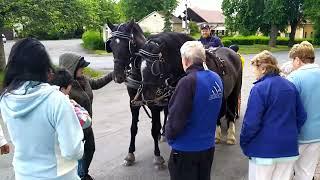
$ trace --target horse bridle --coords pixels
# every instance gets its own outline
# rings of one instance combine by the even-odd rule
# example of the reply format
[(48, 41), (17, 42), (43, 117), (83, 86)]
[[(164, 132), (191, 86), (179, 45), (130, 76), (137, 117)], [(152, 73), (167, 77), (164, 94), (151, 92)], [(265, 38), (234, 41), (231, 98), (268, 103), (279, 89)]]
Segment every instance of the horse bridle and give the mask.
[[(122, 25), (123, 24), (119, 25), (116, 31), (111, 32), (111, 38), (118, 38), (128, 40), (128, 44), (129, 48), (130, 58), (128, 62), (124, 62), (119, 59), (115, 58), (114, 61), (114, 63), (119, 63), (123, 65), (125, 67), (124, 72), (126, 76), (126, 84), (132, 88), (138, 89), (141, 83), (141, 81), (136, 80), (130, 77), (131, 75), (135, 75), (137, 74), (133, 74), (132, 68), (134, 68), (139, 69), (138, 65), (137, 60), (139, 56), (135, 53), (137, 52), (136, 48), (137, 46), (132, 33), (131, 35), (130, 35), (123, 32), (119, 31), (119, 29)], [(129, 68), (131, 63), (133, 67)]]
[[(166, 73), (163, 69), (164, 66), (166, 66), (166, 63), (161, 52), (159, 53), (152, 53), (142, 49), (140, 49), (139, 52), (140, 56), (146, 57), (145, 60), (150, 63), (152, 64), (151, 67), (151, 71), (152, 75), (157, 76), (161, 79), (162, 79), (164, 83), (158, 84), (159, 83), (147, 82), (141, 82), (141, 84), (138, 90), (137, 97), (140, 95), (142, 96), (142, 101), (143, 101), (148, 104), (149, 103), (157, 103), (162, 101), (170, 97), (173, 93), (175, 89), (175, 87), (169, 82), (173, 75), (169, 74), (164, 74)], [(144, 87), (145, 86), (161, 86), (157, 88), (156, 94), (156, 98), (152, 100), (145, 100), (142, 91)], [(159, 69), (158, 73), (154, 71), (154, 67), (158, 62)], [(160, 47), (157, 43), (152, 41), (148, 41), (147, 43), (153, 43)]]

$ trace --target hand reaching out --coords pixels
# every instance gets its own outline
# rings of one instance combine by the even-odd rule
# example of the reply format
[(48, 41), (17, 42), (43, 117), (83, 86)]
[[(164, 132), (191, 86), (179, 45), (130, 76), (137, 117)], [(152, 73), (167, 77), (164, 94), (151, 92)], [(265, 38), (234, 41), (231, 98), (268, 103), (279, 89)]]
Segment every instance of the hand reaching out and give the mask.
[(10, 148), (9, 144), (6, 144), (0, 147), (0, 155), (7, 154), (10, 152)]

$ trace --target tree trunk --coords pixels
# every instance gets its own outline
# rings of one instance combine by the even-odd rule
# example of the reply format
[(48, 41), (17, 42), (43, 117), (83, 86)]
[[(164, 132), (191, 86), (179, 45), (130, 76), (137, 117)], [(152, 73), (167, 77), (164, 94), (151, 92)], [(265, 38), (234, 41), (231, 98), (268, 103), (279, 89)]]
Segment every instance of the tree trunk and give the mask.
[(2, 40), (2, 36), (0, 36), (0, 71), (4, 71), (6, 64), (5, 54), (4, 49), (4, 45)]
[(272, 24), (271, 27), (270, 35), (269, 46), (272, 47), (276, 47), (276, 43), (278, 31), (278, 27), (276, 25)]
[(296, 30), (298, 25), (298, 21), (296, 20), (290, 22), (291, 30), (289, 37), (289, 40), (288, 47), (292, 47), (295, 43), (295, 38)]

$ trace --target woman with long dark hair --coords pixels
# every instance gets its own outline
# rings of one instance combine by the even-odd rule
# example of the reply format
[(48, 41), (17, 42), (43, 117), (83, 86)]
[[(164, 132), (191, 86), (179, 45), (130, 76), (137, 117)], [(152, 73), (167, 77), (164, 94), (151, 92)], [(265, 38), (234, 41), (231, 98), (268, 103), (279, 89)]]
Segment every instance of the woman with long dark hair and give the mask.
[(31, 38), (27, 38), (19, 41), (12, 47), (5, 72), (4, 85), (1, 95), (0, 105), (2, 118), (7, 125), (12, 142), (15, 147), (13, 163), (16, 180), (78, 180), (77, 171), (77, 160), (81, 158), (83, 154), (83, 133), (77, 118), (69, 101), (59, 90), (47, 83), (49, 75), (53, 69), (50, 59), (43, 45), (38, 40)]

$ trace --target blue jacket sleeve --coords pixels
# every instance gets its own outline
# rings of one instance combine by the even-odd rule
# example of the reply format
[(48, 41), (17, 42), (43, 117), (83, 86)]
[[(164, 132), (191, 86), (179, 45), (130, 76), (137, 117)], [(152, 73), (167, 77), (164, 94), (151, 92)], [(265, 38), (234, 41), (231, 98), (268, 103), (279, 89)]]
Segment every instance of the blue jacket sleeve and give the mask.
[(170, 100), (169, 105), (169, 114), (165, 129), (166, 129), (165, 135), (168, 140), (172, 140), (176, 138), (183, 130), (185, 127), (187, 123), (187, 119), (192, 111), (193, 99), (195, 88), (195, 76), (191, 75), (188, 75), (180, 80), (173, 95)]
[[(78, 160), (82, 158), (84, 148), (82, 140), (83, 138), (83, 131), (81, 127), (77, 117), (72, 106), (67, 97), (61, 94), (61, 95), (57, 97), (58, 101), (59, 101), (55, 109), (54, 116), (55, 128), (57, 133), (61, 155), (65, 158), (69, 160)], [(60, 97), (63, 96), (65, 97)]]
[(248, 101), (246, 112), (244, 118), (240, 136), (240, 145), (244, 153), (245, 151), (247, 146), (260, 130), (261, 128), (262, 120), (265, 110), (265, 103), (263, 97), (261, 93), (259, 93), (258, 89), (259, 88), (253, 87), (250, 93), (250, 95)]

